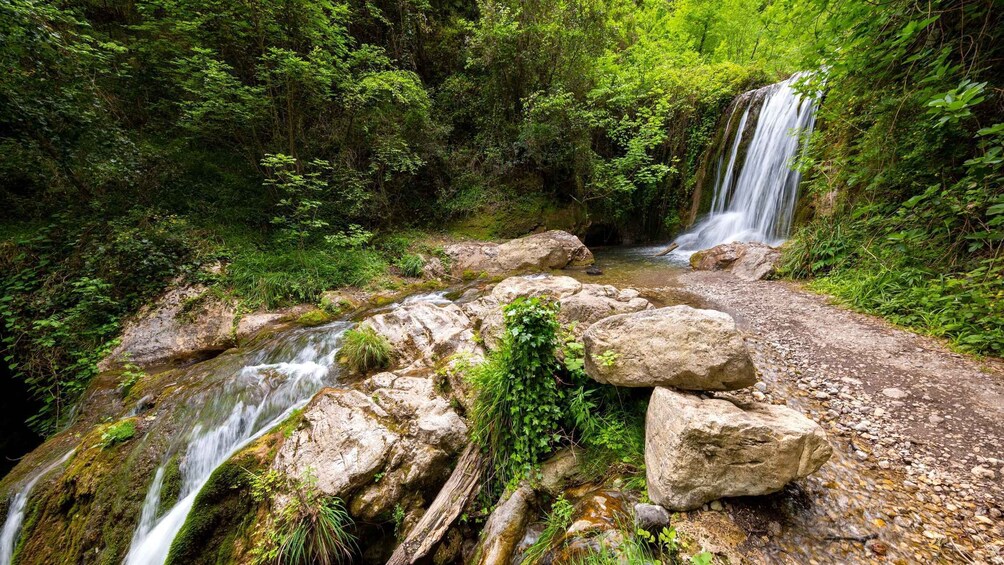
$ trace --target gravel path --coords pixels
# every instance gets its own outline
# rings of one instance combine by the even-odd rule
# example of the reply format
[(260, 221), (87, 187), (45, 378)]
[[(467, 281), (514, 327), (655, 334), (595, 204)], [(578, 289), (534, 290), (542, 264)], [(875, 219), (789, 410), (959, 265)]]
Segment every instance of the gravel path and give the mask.
[(891, 562), (1004, 563), (1004, 487), (1004, 361), (982, 360), (952, 352), (939, 341), (896, 328), (882, 320), (831, 305), (827, 298), (782, 281), (746, 282), (722, 272), (690, 272), (677, 276), (678, 287), (696, 296), (699, 303), (731, 313), (745, 331), (764, 384), (750, 393), (761, 400), (790, 404), (824, 425), (836, 449), (834, 459), (804, 485), (810, 507), (786, 529), (791, 533), (770, 537), (780, 561), (813, 563), (885, 560)]

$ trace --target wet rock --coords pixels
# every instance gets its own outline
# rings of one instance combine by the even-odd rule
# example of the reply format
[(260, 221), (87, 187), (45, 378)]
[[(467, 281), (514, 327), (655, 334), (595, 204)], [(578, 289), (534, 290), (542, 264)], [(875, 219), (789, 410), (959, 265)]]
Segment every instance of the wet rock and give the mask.
[(665, 386), (689, 390), (733, 390), (753, 385), (756, 381), (755, 371), (743, 339), (731, 317), (723, 312), (696, 309), (681, 305), (608, 317), (592, 325), (584, 334), (586, 373), (596, 381), (620, 386), (642, 387)]
[(436, 304), (429, 302), (414, 302), (366, 319), (363, 323), (370, 326), (388, 340), (393, 348), (396, 361), (401, 366), (415, 365), (430, 366), (456, 354), (480, 356), (483, 352), (475, 342), (472, 328), (473, 323), (459, 306), (452, 304)]
[(553, 230), (513, 240), (502, 244), (483, 242), (466, 242), (448, 245), (443, 249), (451, 260), (451, 272), (456, 277), (462, 277), (466, 274), (479, 274), (496, 275), (509, 272), (556, 269), (592, 264), (593, 255), (578, 238), (566, 232)]
[(760, 280), (774, 273), (782, 253), (777, 249), (762, 243), (736, 243), (721, 244), (708, 250), (699, 251), (691, 256), (690, 263), (695, 270), (722, 270), (731, 271), (733, 275), (746, 280)]
[(595, 265), (593, 265), (586, 269), (586, 274), (593, 276), (598, 276), (603, 274), (603, 270), (599, 267)]
[(654, 504), (639, 503), (634, 506), (635, 525), (636, 529), (643, 529), (652, 532), (658, 532), (663, 528), (668, 526), (670, 522), (670, 514), (664, 507)]
[(529, 516), (530, 504), (536, 499), (532, 488), (524, 484), (515, 490), (508, 498), (501, 500), (489, 517), (481, 533), (481, 541), (475, 555), (474, 563), (478, 565), (501, 565), (510, 563), (515, 549), (522, 538)]
[(671, 510), (687, 510), (724, 497), (759, 495), (780, 491), (788, 482), (815, 472), (830, 457), (832, 450), (821, 427), (788, 407), (762, 404), (739, 406), (727, 400), (709, 399), (656, 387), (651, 399), (646, 419), (646, 448), (645, 455), (649, 495), (653, 501)]
[(362, 383), (359, 390), (326, 389), (317, 395), (303, 411), (303, 424), (283, 443), (272, 466), (291, 477), (302, 477), (310, 472), (318, 490), (326, 495), (348, 499), (353, 515), (370, 520), (391, 510), (410, 493), (421, 492), (439, 485), (448, 477), (450, 460), (466, 442), (467, 426), (446, 400), (436, 394), (431, 379), (400, 376), (393, 373), (380, 373)]

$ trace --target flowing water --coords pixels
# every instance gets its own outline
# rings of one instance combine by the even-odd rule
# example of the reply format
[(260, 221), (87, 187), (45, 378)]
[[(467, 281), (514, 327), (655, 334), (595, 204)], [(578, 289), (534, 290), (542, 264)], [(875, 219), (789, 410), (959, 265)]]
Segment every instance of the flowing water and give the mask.
[[(223, 387), (212, 386), (193, 397), (191, 425), (184, 433), (178, 435), (174, 445), (164, 456), (147, 494), (125, 563), (129, 565), (154, 565), (164, 563), (174, 539), (182, 527), (197, 495), (215, 469), (236, 452), (281, 422), (294, 410), (303, 406), (320, 389), (335, 382), (338, 371), (335, 359), (343, 333), (351, 324), (340, 322), (322, 327), (297, 330), (251, 355), (247, 362), (228, 375), (216, 375)], [(161, 496), (166, 470), (175, 454), (180, 454), (181, 491), (176, 501), (162, 501)]]
[(7, 516), (0, 534), (0, 565), (8, 565), (12, 562), (14, 550), (18, 535), (25, 516), (25, 510), (30, 493), (36, 484), (46, 475), (67, 461), (76, 450), (71, 450), (59, 459), (44, 467), (30, 478), (16, 493), (10, 505)]
[[(738, 98), (727, 121), (722, 153), (719, 157), (713, 199), (708, 215), (690, 230), (676, 239), (680, 247), (674, 254), (687, 257), (694, 252), (728, 242), (761, 242), (777, 245), (789, 234), (801, 175), (791, 165), (814, 126), (816, 105), (814, 98), (802, 97), (792, 87), (803, 75), (797, 74), (785, 81), (746, 93)], [(755, 126), (750, 134), (750, 120), (754, 120)], [(738, 118), (738, 124), (732, 136), (733, 124)]]

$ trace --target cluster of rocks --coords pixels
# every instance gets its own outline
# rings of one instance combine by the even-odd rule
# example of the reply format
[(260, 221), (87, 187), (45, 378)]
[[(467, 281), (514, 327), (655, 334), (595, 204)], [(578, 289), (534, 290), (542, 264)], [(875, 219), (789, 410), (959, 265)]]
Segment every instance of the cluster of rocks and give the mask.
[(756, 384), (756, 373), (742, 337), (732, 318), (725, 313), (682, 305), (608, 317), (592, 325), (584, 334), (587, 374), (598, 381), (621, 386), (654, 387), (646, 419), (646, 467), (649, 495), (653, 501), (671, 510), (689, 510), (719, 498), (766, 494), (779, 491), (787, 483), (817, 471), (833, 452), (821, 427), (792, 408), (764, 403), (743, 403), (700, 393), (736, 390)]
[(780, 250), (765, 244), (753, 242), (748, 243), (734, 242), (719, 245), (709, 249), (696, 252), (690, 258), (690, 266), (696, 270), (719, 271), (729, 271), (735, 276), (745, 280), (759, 280), (773, 275), (781, 258)]

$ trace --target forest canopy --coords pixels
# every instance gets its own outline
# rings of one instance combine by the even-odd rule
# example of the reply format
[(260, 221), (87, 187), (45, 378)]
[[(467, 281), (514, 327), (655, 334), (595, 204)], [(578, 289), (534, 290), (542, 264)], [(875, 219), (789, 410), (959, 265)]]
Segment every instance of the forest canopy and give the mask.
[(1003, 336), (1000, 251), (1004, 232), (1001, 11), (994, 1), (732, 0), (322, 1), (137, 0), (133, 2), (5, 0), (0, 6), (0, 191), (3, 201), (0, 294), (5, 360), (43, 405), (33, 425), (50, 433), (108, 351), (120, 321), (180, 274), (205, 278), (204, 264), (221, 261), (230, 265), (220, 287), (255, 306), (314, 300), (325, 288), (364, 282), (406, 251), (394, 231), (448, 226), (481, 237), (514, 237), (557, 218), (572, 230), (605, 223), (636, 239), (667, 238), (686, 224), (696, 177), (722, 117), (735, 95), (805, 70), (816, 71), (805, 92), (824, 91), (818, 127), (801, 162), (812, 210), (787, 264), (792, 276), (828, 276), (829, 287), (868, 309), (877, 299), (906, 325), (923, 326), (931, 314), (969, 317), (943, 320), (954, 336), (967, 327), (974, 350), (998, 353)]

